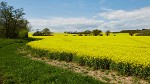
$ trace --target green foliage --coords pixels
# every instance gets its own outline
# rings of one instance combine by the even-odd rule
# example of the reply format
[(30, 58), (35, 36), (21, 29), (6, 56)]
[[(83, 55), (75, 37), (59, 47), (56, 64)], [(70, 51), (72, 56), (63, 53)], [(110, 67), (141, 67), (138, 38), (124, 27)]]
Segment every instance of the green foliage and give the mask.
[(83, 34), (84, 33), (80, 32), (79, 31), (78, 36), (83, 36)]
[(110, 30), (107, 30), (106, 32), (106, 36), (109, 36), (110, 34)]
[(140, 32), (135, 36), (150, 36), (150, 30), (144, 30)]
[(0, 21), (0, 26), (4, 27), (2, 28), (4, 29), (0, 29), (1, 32), (4, 32), (2, 33), (1, 33), (4, 37), (11, 38), (18, 38), (19, 34), (19, 32), (25, 29), (26, 30), (30, 29), (29, 28), (28, 24), (30, 23), (24, 18), (22, 17), (26, 14), (24, 13), (22, 8), (20, 9), (16, 9), (12, 6), (10, 6), (5, 2), (1, 2), (0, 5), (0, 18), (1, 16)]
[(45, 28), (41, 31), (37, 31), (32, 35), (35, 36), (53, 36), (51, 34), (53, 33), (47, 28)]
[(44, 35), (45, 36), (50, 36), (51, 35), (51, 31), (47, 28), (44, 28), (42, 31), (42, 32)]
[[(56, 67), (48, 65), (42, 62), (36, 61), (30, 60), (32, 59), (26, 58), (24, 57), (19, 55), (16, 51), (17, 48), (22, 46), (25, 45), (26, 41), (22, 40), (25, 43), (20, 43), (20, 40), (4, 39), (0, 39), (0, 47), (1, 45), (0, 52), (0, 73), (2, 73), (2, 82), (5, 84), (104, 84), (103, 82), (99, 82), (99, 81), (94, 79), (94, 78), (88, 76), (84, 76), (80, 74), (77, 74), (65, 69), (63, 69)], [(66, 56), (66, 53), (62, 53), (65, 54)]]
[(25, 30), (21, 30), (19, 33), (18, 37), (21, 38), (28, 38), (28, 30), (24, 29)]
[(5, 37), (6, 32), (5, 31), (5, 27), (4, 29), (2, 25), (0, 25), (0, 37)]
[(99, 34), (103, 31), (96, 29), (92, 31), (92, 32), (94, 36), (101, 35)]
[(132, 36), (135, 34), (136, 30), (131, 30), (133, 31), (129, 31), (129, 35)]
[(85, 35), (85, 36), (89, 35), (90, 37), (91, 31), (90, 30), (86, 30), (83, 32)]

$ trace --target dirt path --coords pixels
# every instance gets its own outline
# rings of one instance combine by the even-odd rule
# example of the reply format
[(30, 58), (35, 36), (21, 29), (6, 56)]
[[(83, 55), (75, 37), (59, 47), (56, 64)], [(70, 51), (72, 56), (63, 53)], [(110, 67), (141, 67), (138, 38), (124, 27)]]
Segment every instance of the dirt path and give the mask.
[(79, 66), (78, 64), (70, 62), (59, 61), (55, 60), (51, 60), (43, 57), (44, 58), (40, 58), (32, 57), (31, 54), (27, 56), (29, 57), (33, 60), (36, 60), (44, 62), (48, 64), (62, 68), (68, 69), (77, 73), (80, 73), (84, 75), (88, 75), (93, 77), (101, 81), (110, 83), (121, 84), (148, 84), (148, 82), (147, 82), (144, 80), (143, 80), (136, 78), (128, 76), (129, 77), (122, 76), (120, 75), (116, 72), (108, 70), (94, 70), (88, 67), (84, 66)]

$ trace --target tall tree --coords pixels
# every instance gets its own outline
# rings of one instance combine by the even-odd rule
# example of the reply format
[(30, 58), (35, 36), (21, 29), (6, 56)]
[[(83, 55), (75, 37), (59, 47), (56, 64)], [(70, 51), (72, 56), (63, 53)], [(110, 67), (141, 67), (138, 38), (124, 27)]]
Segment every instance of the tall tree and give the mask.
[(19, 32), (23, 30), (27, 30), (28, 32), (28, 27), (29, 29), (28, 24), (29, 22), (24, 18), (22, 17), (26, 14), (24, 13), (22, 8), (20, 9), (14, 9), (14, 7), (12, 6), (7, 5), (7, 3), (5, 2), (1, 2), (0, 5), (0, 23), (3, 27), (5, 32), (7, 33), (4, 35), (8, 38), (18, 38), (19, 34)]

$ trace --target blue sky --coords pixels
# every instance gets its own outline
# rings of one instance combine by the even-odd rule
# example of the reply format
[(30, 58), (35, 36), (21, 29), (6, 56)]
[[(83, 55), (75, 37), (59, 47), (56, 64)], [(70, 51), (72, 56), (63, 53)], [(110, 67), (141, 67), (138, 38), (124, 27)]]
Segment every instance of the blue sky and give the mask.
[(29, 20), (32, 27), (32, 30), (41, 29), (47, 27), (51, 30), (55, 32), (62, 32), (67, 30), (72, 31), (81, 31), (89, 29), (90, 30), (96, 29), (100, 29), (104, 31), (108, 30), (115, 31), (119, 31), (123, 29), (135, 29), (150, 28), (150, 0), (0, 0), (0, 1), (4, 1), (9, 3), (8, 4), (13, 6), (16, 8), (23, 8), (25, 13), (26, 13), (25, 17)]

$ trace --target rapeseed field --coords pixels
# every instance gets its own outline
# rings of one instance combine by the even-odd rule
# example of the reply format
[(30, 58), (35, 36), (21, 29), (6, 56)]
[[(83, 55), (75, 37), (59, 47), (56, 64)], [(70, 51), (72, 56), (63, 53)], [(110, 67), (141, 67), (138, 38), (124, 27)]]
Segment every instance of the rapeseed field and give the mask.
[[(56, 59), (61, 59), (66, 60), (66, 59), (70, 61), (75, 61), (82, 65), (87, 65), (91, 67), (94, 67), (98, 69), (100, 68), (105, 69), (111, 69), (116, 70), (123, 74), (134, 75), (138, 75), (143, 77), (150, 76), (150, 71), (149, 73), (150, 67), (150, 37), (148, 36), (130, 36), (119, 34), (122, 36), (76, 36), (60, 34), (56, 34), (58, 35), (50, 36), (49, 37), (47, 36), (43, 37), (37, 36), (33, 38), (44, 38), (41, 40), (29, 42), (31, 43), (26, 44), (34, 49), (36, 49), (42, 51), (48, 51), (46, 52), (51, 53), (50, 56), (52, 56)], [(53, 56), (55, 55), (56, 57)]]

